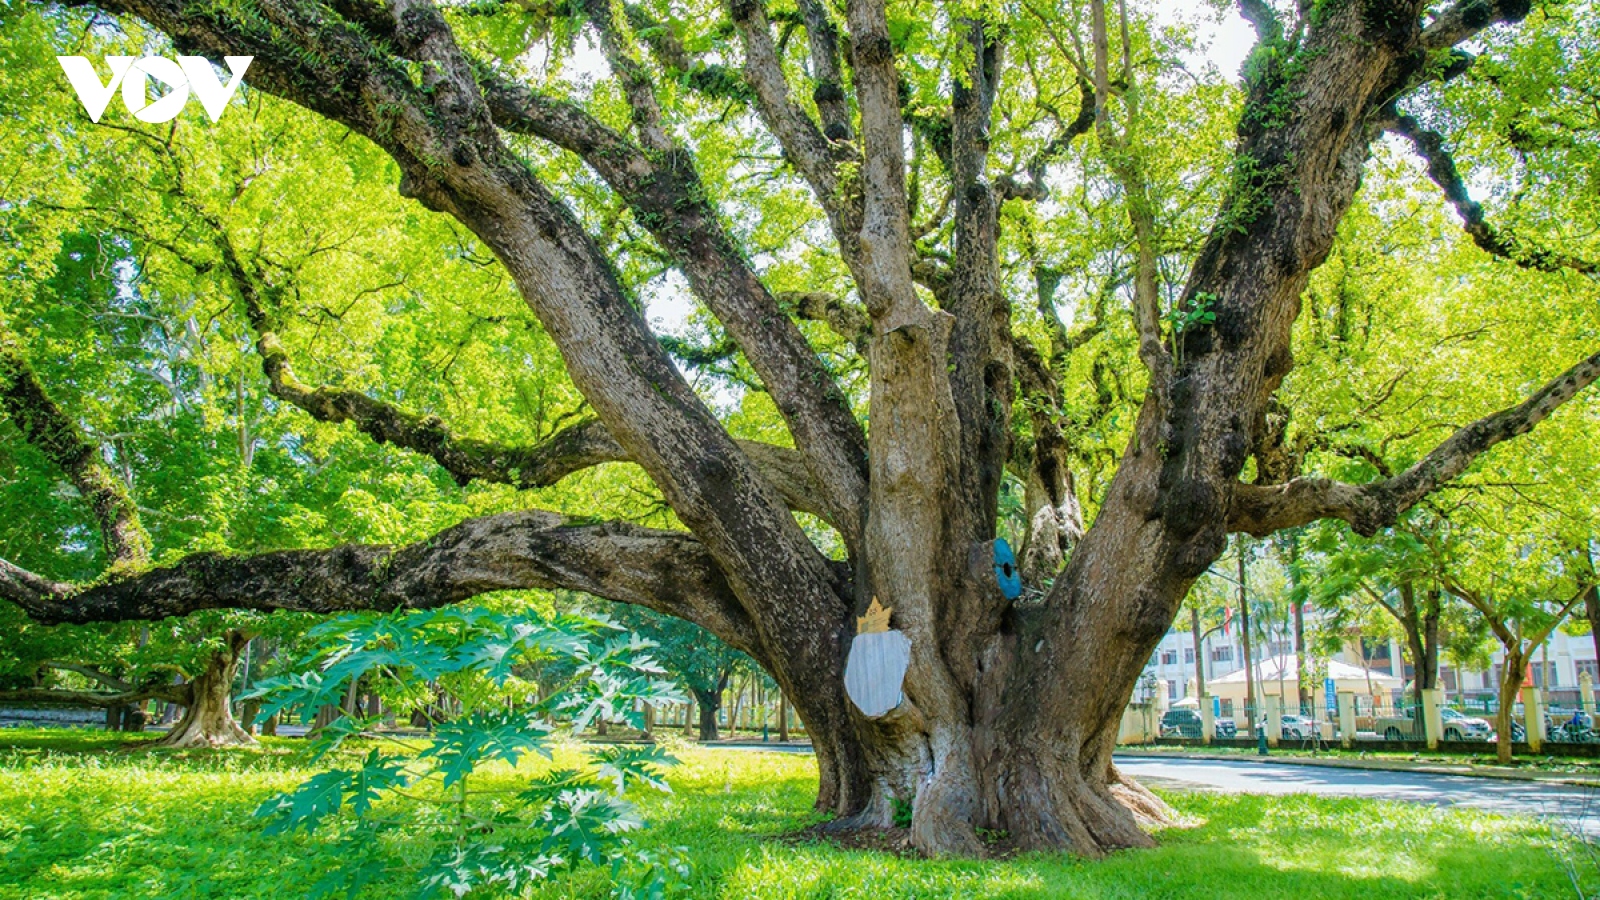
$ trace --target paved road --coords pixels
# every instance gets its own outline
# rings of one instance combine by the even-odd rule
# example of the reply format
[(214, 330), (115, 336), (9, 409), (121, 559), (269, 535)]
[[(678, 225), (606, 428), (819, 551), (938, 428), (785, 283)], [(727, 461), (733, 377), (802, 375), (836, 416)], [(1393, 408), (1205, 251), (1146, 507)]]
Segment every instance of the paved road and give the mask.
[(1443, 806), (1464, 806), (1497, 813), (1556, 817), (1591, 837), (1600, 838), (1600, 790), (1574, 786), (1478, 777), (1236, 761), (1118, 757), (1117, 766), (1124, 772), (1154, 786), (1272, 795), (1307, 793), (1325, 796), (1346, 796), (1428, 803)]
[[(1458, 805), (1500, 814), (1555, 817), (1590, 837), (1600, 839), (1600, 789), (1504, 779), (1424, 773), (1264, 763), (1245, 760), (1234, 761), (1170, 758), (1128, 757), (1118, 755), (1115, 760), (1122, 771), (1152, 785), (1179, 789), (1274, 795), (1303, 793), (1427, 803), (1446, 807)], [(810, 753), (809, 745), (718, 745), (730, 750)]]

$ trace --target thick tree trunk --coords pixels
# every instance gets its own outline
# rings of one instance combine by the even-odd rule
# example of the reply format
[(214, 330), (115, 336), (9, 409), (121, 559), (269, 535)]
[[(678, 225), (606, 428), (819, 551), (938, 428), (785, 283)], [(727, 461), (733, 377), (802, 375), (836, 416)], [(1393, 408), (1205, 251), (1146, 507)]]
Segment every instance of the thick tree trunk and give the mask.
[(231, 711), (230, 695), (236, 667), (247, 638), (238, 632), (229, 632), (227, 646), (212, 656), (205, 669), (186, 685), (190, 696), (184, 715), (168, 734), (153, 744), (160, 747), (179, 748), (254, 745), (256, 740), (238, 724)]
[(1021, 575), (1031, 585), (1047, 585), (1061, 569), (1075, 542), (1080, 539), (1084, 530), (1083, 517), (1069, 463), (1069, 451), (1059, 427), (1048, 421), (1036, 422), (1034, 427), (1041, 432), (1036, 438), (1024, 491), (1024, 509), (1028, 523), (1027, 539), (1022, 550)]
[[(972, 714), (933, 719), (921, 711), (932, 705), (920, 700), (924, 690), (914, 675), (906, 681), (907, 703), (882, 719), (865, 723), (858, 735), (867, 779), (867, 801), (860, 811), (837, 822), (836, 827), (888, 827), (892, 821), (895, 799), (912, 803), (911, 843), (929, 854), (982, 855), (995, 849), (979, 838), (980, 833), (1002, 834), (1003, 849), (1068, 849), (1093, 857), (1121, 848), (1153, 846), (1153, 840), (1143, 827), (1167, 821), (1171, 811), (1157, 797), (1122, 777), (1111, 762), (1122, 711), (1149, 650), (1139, 645), (1153, 638), (1138, 632), (1113, 640), (1088, 640), (1106, 666), (1104, 680), (1087, 667), (1053, 669), (1055, 655), (1089, 651), (1086, 645), (1058, 647), (1040, 637), (1045, 622), (1028, 616), (1015, 634), (985, 636), (970, 651), (979, 664), (969, 692), (956, 695)], [(1059, 678), (1068, 681), (1071, 700), (1034, 688), (1038, 683)]]

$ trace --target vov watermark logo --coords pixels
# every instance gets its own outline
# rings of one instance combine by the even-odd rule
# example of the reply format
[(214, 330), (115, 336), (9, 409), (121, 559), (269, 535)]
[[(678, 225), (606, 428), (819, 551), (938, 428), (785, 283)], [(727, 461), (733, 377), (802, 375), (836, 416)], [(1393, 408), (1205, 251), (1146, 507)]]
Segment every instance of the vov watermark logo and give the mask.
[[(176, 61), (162, 57), (105, 56), (111, 72), (110, 82), (103, 82), (90, 61), (82, 56), (57, 56), (58, 60), (91, 120), (98, 123), (112, 97), (120, 88), (124, 105), (140, 122), (159, 123), (170, 121), (182, 112), (192, 93), (199, 98), (206, 112), (214, 123), (219, 120), (237, 89), (253, 56), (228, 56), (224, 58), (232, 78), (223, 85), (209, 59), (197, 56), (179, 56)], [(151, 102), (149, 92), (150, 78), (166, 86), (166, 91)]]

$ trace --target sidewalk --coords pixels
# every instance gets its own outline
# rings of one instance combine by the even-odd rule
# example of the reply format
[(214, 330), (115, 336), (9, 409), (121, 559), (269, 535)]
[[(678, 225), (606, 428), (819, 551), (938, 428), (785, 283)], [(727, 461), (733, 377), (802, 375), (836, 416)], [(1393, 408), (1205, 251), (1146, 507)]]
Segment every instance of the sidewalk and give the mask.
[(1589, 775), (1578, 773), (1548, 772), (1504, 768), (1500, 766), (1377, 758), (1354, 758), (1327, 756), (1292, 756), (1281, 750), (1272, 751), (1268, 756), (1241, 753), (1231, 754), (1175, 750), (1167, 751), (1118, 748), (1113, 755), (1122, 757), (1150, 759), (1189, 759), (1228, 762), (1248, 762), (1279, 765), (1406, 772), (1482, 778), (1600, 788), (1600, 773)]

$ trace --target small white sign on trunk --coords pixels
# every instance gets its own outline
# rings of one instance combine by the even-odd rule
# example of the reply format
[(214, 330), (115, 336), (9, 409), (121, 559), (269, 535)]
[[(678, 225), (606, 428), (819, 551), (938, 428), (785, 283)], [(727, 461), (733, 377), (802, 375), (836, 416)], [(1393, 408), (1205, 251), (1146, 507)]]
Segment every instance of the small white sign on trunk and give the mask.
[(854, 637), (846, 663), (845, 686), (851, 701), (869, 718), (881, 717), (900, 705), (903, 699), (903, 683), (910, 661), (910, 641), (902, 632), (887, 628), (892, 608), (885, 608), (874, 598), (865, 616), (858, 618), (858, 634)]

